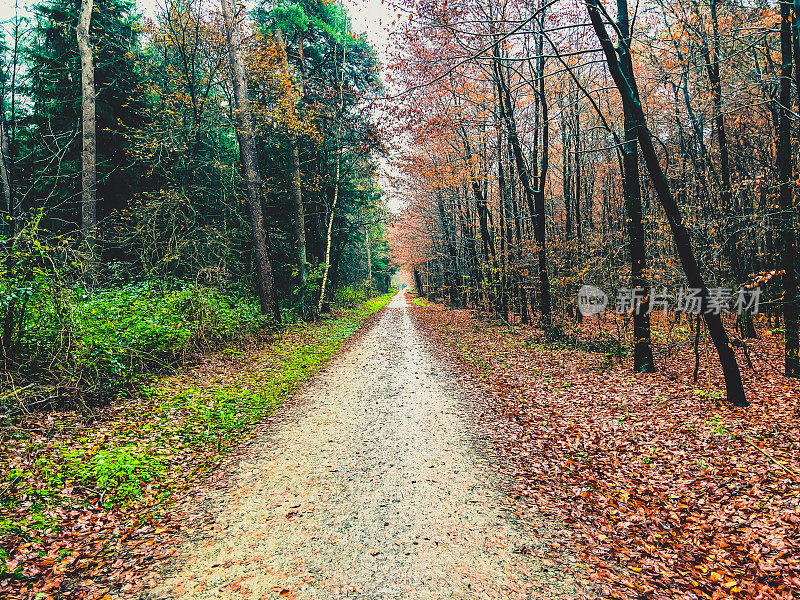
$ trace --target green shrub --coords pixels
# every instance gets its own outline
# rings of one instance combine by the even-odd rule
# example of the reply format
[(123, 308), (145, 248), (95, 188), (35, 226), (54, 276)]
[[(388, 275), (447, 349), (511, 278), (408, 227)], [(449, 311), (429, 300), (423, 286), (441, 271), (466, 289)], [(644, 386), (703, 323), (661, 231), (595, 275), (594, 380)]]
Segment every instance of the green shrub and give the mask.
[(251, 333), (263, 324), (256, 298), (225, 293), (216, 289), (192, 284), (178, 285), (173, 289), (164, 289), (149, 282), (130, 284), (89, 292), (79, 288), (70, 289), (50, 283), (40, 286), (27, 304), (23, 334), (18, 342), (19, 369), (31, 374), (48, 374), (62, 383), (84, 391), (106, 394), (118, 392), (144, 373), (163, 372), (182, 360), (188, 353)]
[(333, 290), (333, 302), (343, 306), (350, 306), (370, 300), (375, 294), (375, 289), (363, 284), (357, 284), (349, 286), (337, 288)]

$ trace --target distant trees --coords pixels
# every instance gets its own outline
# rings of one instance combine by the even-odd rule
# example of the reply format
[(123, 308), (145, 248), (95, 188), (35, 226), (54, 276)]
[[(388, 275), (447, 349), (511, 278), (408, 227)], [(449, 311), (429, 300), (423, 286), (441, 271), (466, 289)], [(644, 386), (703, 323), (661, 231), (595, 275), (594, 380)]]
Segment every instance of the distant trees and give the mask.
[[(361, 191), (348, 184), (375, 170), (369, 157), (382, 148), (382, 134), (370, 114), (359, 109), (359, 103), (371, 101), (381, 89), (375, 53), (361, 37), (347, 34), (349, 20), (341, 5), (317, 0), (299, 0), (274, 4), (264, 2), (256, 12), (256, 19), (263, 31), (269, 32), (277, 43), (283, 72), (295, 83), (293, 114), (295, 119), (306, 123), (306, 127), (298, 127), (289, 122), (278, 130), (275, 146), (281, 146), (285, 172), (291, 176), (291, 222), (295, 230), (295, 261), (299, 295), (296, 302), (307, 312), (313, 308), (310, 298), (320, 299), (318, 294), (307, 294), (305, 262), (309, 263), (316, 284), (338, 278), (339, 257), (335, 242), (328, 248), (328, 226), (334, 235), (347, 211), (337, 216), (332, 205), (360, 203)], [(365, 205), (364, 224), (370, 223), (369, 202)], [(343, 234), (350, 238), (349, 229), (341, 229)], [(341, 63), (343, 54), (347, 56), (346, 66)], [(363, 228), (359, 235), (367, 236)]]

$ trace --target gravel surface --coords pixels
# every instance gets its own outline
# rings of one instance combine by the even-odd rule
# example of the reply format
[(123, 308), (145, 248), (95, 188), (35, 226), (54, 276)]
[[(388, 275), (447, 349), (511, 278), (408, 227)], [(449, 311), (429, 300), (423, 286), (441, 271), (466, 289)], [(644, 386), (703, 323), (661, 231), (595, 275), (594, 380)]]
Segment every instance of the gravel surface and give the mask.
[(224, 489), (208, 489), (206, 503), (215, 523), (213, 529), (184, 542), (162, 583), (147, 595), (151, 598), (259, 598), (336, 599), (529, 598), (536, 589), (561, 587), (551, 579), (558, 576), (531, 559), (526, 552), (537, 545), (504, 509), (498, 481), (475, 443), (467, 401), (458, 395), (456, 382), (428, 350), (409, 317), (403, 292), (394, 298), (372, 329), (339, 356), (301, 392), (299, 401), (286, 409), (279, 426), (250, 446)]

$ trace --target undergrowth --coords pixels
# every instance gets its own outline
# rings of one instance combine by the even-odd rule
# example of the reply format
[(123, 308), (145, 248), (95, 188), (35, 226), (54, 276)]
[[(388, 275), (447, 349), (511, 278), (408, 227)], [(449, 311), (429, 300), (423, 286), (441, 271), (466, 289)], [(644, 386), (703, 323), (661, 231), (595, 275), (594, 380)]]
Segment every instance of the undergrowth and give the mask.
[[(178, 282), (174, 288), (150, 282), (121, 285), (89, 292), (78, 286), (68, 287), (50, 277), (43, 275), (24, 285), (26, 300), (24, 313), (18, 311), (14, 339), (7, 340), (7, 371), (14, 376), (17, 387), (33, 382), (58, 388), (74, 395), (96, 394), (112, 396), (130, 388), (141, 375), (165, 372), (180, 362), (187, 354), (211, 348), (223, 342), (248, 335), (264, 324), (256, 298), (199, 285)], [(22, 288), (6, 281), (8, 306), (10, 295), (19, 295)]]

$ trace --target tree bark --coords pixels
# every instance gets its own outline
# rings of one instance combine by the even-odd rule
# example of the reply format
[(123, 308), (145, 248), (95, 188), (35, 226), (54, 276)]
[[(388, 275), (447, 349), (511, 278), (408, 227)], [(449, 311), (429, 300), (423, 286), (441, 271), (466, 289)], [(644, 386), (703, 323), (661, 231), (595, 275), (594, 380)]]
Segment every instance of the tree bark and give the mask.
[[(671, 228), (677, 251), (690, 286), (699, 290), (704, 310), (708, 305), (709, 292), (695, 257), (688, 232), (682, 222), (680, 210), (670, 190), (667, 179), (661, 168), (646, 121), (640, 100), (620, 67), (615, 48), (607, 32), (598, 0), (586, 0), (589, 16), (604, 53), (609, 71), (625, 103), (629, 106), (637, 125), (639, 142), (650, 176)], [(727, 400), (736, 406), (747, 406), (741, 375), (729, 338), (719, 315), (704, 311), (704, 317), (720, 360), (726, 384)], [(630, 50), (623, 46), (621, 50), (627, 54)]]
[[(308, 320), (307, 283), (307, 266), (304, 206), (303, 208), (299, 148), (297, 137), (294, 133), (289, 133), (288, 138), (290, 152), (292, 181), (291, 208), (295, 242), (295, 260), (298, 273), (298, 283), (300, 316), (304, 320)], [(281, 30), (276, 27), (275, 36), (281, 52), (283, 68), (287, 76), (290, 76), (288, 57)]]
[(791, 4), (789, 0), (782, 0), (780, 4), (781, 24), (780, 34), (782, 63), (781, 68), (778, 140), (776, 158), (779, 181), (779, 201), (781, 212), (781, 251), (782, 265), (785, 272), (783, 276), (783, 286), (784, 290), (783, 305), (785, 336), (785, 373), (787, 377), (800, 378), (800, 359), (798, 352), (800, 345), (798, 326), (798, 309), (795, 218), (793, 203), (791, 124), (792, 50)]
[(15, 203), (13, 195), (10, 141), (7, 122), (5, 118), (5, 114), (2, 97), (0, 99), (0, 179), (2, 179), (3, 195), (7, 212), (12, 221), (11, 231), (13, 236), (14, 233)]
[[(794, 40), (793, 44), (794, 52), (794, 71), (796, 95), (796, 100), (799, 108), (800, 106), (800, 0), (794, 0), (793, 5), (794, 19), (793, 17), (794, 31)], [(800, 130), (798, 130), (798, 134), (800, 137)]]
[(79, 21), (76, 32), (81, 64), (82, 120), (81, 232), (84, 249), (86, 253), (88, 281), (92, 284), (97, 284), (96, 246), (97, 240), (96, 161), (96, 101), (93, 54), (89, 36), (93, 6), (93, 0), (82, 0)]
[[(341, 150), (340, 146), (343, 105), (343, 93), (344, 71), (346, 59), (346, 41), (343, 37), (342, 66), (339, 87), (339, 92), (338, 115), (339, 121), (337, 125), (336, 144), (336, 165), (335, 172), (334, 193), (326, 230), (326, 248), (324, 261), (323, 274), (318, 305), (318, 313), (322, 313), (326, 291), (330, 261), (333, 222), (338, 201), (340, 187), (341, 163)], [(304, 62), (301, 57), (301, 63), (304, 73)], [(302, 53), (302, 38), (299, 43)]]
[[(649, 283), (646, 277), (646, 258), (637, 138), (637, 125), (636, 120), (629, 106), (624, 104), (623, 185), (623, 192), (627, 215), (632, 287), (648, 290)], [(633, 307), (634, 371), (650, 373), (655, 372), (655, 367), (651, 344), (650, 318), (643, 298), (638, 305)], [(618, 0), (617, 4), (618, 26), (623, 40), (621, 45), (630, 46), (631, 36), (627, 4), (627, 0)], [(635, 95), (638, 96), (630, 53), (620, 52), (620, 66)]]
[[(542, 327), (549, 330), (552, 322), (551, 311), (551, 296), (546, 247), (546, 226), (545, 193), (549, 161), (549, 121), (547, 100), (545, 94), (545, 83), (544, 76), (545, 60), (543, 52), (543, 42), (544, 34), (540, 32), (537, 42), (537, 72), (539, 88), (538, 95), (542, 113), (542, 151), (541, 166), (536, 189), (534, 189), (534, 231), (538, 249), (538, 254), (541, 298), (540, 304)], [(544, 28), (544, 9), (542, 7), (540, 27)]]
[[(9, 204), (9, 213), (12, 221), (11, 226), (12, 236), (16, 237), (20, 233), (22, 226), (22, 219), (20, 198), (16, 193), (14, 182), (15, 174), (15, 162), (17, 127), (18, 122), (16, 109), (17, 105), (16, 99), (17, 93), (16, 81), (19, 64), (20, 44), (23, 33), (21, 26), (23, 22), (18, 13), (18, 7), (15, 2), (15, 13), (13, 29), (14, 46), (12, 54), (10, 89), (10, 111), (11, 127), (9, 132), (8, 125), (5, 121), (5, 130), (7, 150), (5, 157), (5, 166), (10, 189)], [(3, 121), (5, 114), (3, 110)]]
[(420, 276), (418, 268), (414, 266), (413, 270), (413, 274), (417, 295), (419, 297), (424, 298), (426, 295), (425, 289), (422, 282), (422, 278)]
[(236, 107), (238, 135), (240, 142), (240, 150), (245, 172), (249, 206), (254, 238), (254, 245), (259, 284), (259, 294), (262, 314), (272, 317), (275, 322), (279, 323), (281, 319), (274, 287), (272, 269), (269, 257), (269, 240), (264, 224), (261, 201), (262, 189), (246, 80), (241, 47), (241, 37), (231, 5), (231, 0), (221, 0), (226, 27), (229, 56), (234, 78), (233, 84)]
[(720, 74), (719, 51), (719, 25), (717, 11), (717, 0), (711, 0), (710, 7), (714, 39), (713, 40), (713, 57), (709, 48), (704, 48), (706, 67), (714, 98), (714, 115), (720, 154), (720, 172), (722, 180), (721, 200), (723, 220), (731, 208), (732, 190), (729, 153), (722, 101), (722, 92)]
[(565, 237), (568, 243), (572, 237), (572, 212), (571, 187), (572, 183), (571, 162), (571, 155), (570, 148), (572, 140), (571, 132), (568, 132), (566, 108), (559, 102), (560, 122), (562, 149), (562, 194), (565, 210)]
[(323, 275), (318, 303), (317, 312), (321, 314), (324, 306), (327, 284), (329, 277), (330, 264), (332, 240), (333, 223), (335, 216), (335, 211), (337, 206), (339, 193), (340, 159), (337, 147), (337, 158), (335, 176), (336, 178), (334, 190), (334, 194), (332, 202), (326, 230), (326, 248), (323, 271)]
[(371, 240), (369, 228), (369, 223), (365, 227), (365, 245), (366, 251), (367, 273), (367, 287), (371, 289), (373, 281), (372, 263), (371, 244)]
[(580, 116), (576, 108), (575, 117), (575, 135), (574, 158), (575, 182), (575, 204), (574, 217), (578, 244), (579, 248), (582, 244), (581, 194), (582, 192), (581, 187), (582, 183), (581, 178), (580, 123)]

